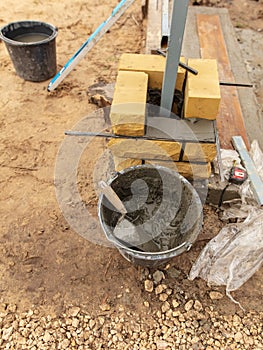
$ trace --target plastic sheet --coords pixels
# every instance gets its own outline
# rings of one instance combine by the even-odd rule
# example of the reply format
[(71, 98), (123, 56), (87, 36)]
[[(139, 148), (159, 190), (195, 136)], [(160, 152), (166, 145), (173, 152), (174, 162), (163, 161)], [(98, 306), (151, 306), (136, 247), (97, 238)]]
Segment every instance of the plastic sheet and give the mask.
[[(240, 166), (240, 158), (238, 152), (234, 150), (229, 150), (221, 149), (220, 151), (223, 170), (224, 179), (229, 180), (230, 170), (232, 167), (235, 160), (237, 166)], [(214, 169), (215, 169), (215, 173), (219, 174), (218, 163), (218, 161), (216, 157), (215, 160), (213, 163)]]
[[(226, 221), (233, 219), (243, 220), (248, 217), (249, 213), (255, 209), (258, 205), (251, 188), (250, 182), (249, 178), (240, 186), (238, 186), (240, 197), (240, 199), (236, 199), (229, 201), (225, 201), (221, 208), (222, 210), (220, 217), (221, 220)], [(251, 143), (250, 155), (256, 167), (258, 173), (263, 181), (263, 153), (260, 148), (257, 141), (255, 140)], [(236, 160), (238, 166), (240, 165), (238, 155), (236, 151), (230, 150), (222, 150), (222, 157), (224, 173), (227, 179), (227, 169), (231, 168), (231, 163), (233, 166), (233, 161)]]
[[(240, 186), (240, 198), (224, 203), (221, 219), (225, 220), (232, 219), (236, 219), (241, 222), (226, 225), (205, 247), (191, 269), (189, 276), (190, 280), (200, 277), (205, 280), (211, 285), (226, 285), (226, 293), (230, 299), (241, 306), (236, 300), (234, 300), (230, 293), (240, 287), (259, 269), (263, 262), (263, 209), (258, 207), (257, 203), (254, 198), (249, 179), (245, 183)], [(253, 141), (251, 145), (250, 155), (254, 162), (259, 175), (263, 180), (263, 153), (260, 148), (257, 141)], [(222, 159), (224, 172), (224, 176), (228, 178), (227, 170), (233, 165), (233, 161), (237, 161), (237, 165), (240, 165), (238, 155), (235, 151), (230, 150), (222, 151)]]
[(246, 282), (260, 267), (263, 261), (263, 210), (255, 208), (249, 215), (243, 223), (233, 224), (228, 225), (221, 230), (218, 235), (209, 242), (203, 250), (195, 263), (192, 267), (189, 277), (190, 280), (200, 277), (207, 281), (209, 285), (226, 285), (226, 293), (232, 301), (239, 304), (242, 309), (242, 306), (231, 296), (230, 292), (236, 290)]

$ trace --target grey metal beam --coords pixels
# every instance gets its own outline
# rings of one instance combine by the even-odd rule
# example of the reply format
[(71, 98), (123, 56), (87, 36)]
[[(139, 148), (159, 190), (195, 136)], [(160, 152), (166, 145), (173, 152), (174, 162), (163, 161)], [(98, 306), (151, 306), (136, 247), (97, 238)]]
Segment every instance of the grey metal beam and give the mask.
[(178, 68), (181, 52), (183, 38), (186, 20), (188, 8), (188, 0), (174, 0), (170, 30), (170, 35), (168, 43), (168, 50), (167, 55), (165, 72), (163, 82), (161, 100), (161, 107), (170, 111), (171, 111), (173, 102), (174, 91), (175, 87)]

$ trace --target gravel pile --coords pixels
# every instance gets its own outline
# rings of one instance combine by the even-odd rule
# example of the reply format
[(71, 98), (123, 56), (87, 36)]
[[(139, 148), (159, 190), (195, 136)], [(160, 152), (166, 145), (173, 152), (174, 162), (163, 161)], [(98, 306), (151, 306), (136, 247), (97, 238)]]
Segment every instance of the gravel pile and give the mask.
[[(153, 310), (151, 302), (145, 301), (141, 308), (145, 311), (145, 318), (135, 313), (125, 311), (123, 306), (113, 308), (107, 303), (100, 305), (97, 315), (93, 316), (86, 313), (79, 307), (71, 306), (60, 317), (42, 316), (38, 308), (24, 313), (17, 313), (15, 305), (5, 305), (5, 310), (0, 313), (0, 349), (29, 349), (33, 350), (56, 349), (83, 349), (157, 350), (162, 349), (197, 350), (204, 349), (208, 350), (219, 349), (263, 349), (262, 324), (262, 313), (249, 312), (242, 318), (237, 315), (231, 316), (222, 316), (211, 307), (205, 307), (200, 300), (189, 299), (182, 303), (168, 287), (163, 283), (156, 285), (150, 280), (144, 280), (146, 298), (151, 295), (155, 301), (155, 310)], [(219, 292), (212, 292), (209, 298), (220, 298)], [(156, 297), (161, 301), (160, 308), (156, 308)]]

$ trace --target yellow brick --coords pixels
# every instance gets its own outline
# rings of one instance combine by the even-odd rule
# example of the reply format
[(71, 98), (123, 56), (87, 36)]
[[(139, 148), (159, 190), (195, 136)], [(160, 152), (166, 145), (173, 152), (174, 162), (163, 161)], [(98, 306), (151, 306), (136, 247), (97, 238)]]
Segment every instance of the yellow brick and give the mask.
[(188, 65), (198, 70), (198, 75), (187, 74), (184, 105), (184, 116), (187, 118), (201, 118), (215, 120), (219, 110), (220, 100), (220, 90), (217, 66), (217, 61), (212, 59), (188, 59)]
[[(126, 53), (121, 56), (119, 64), (119, 71), (134, 71), (143, 72), (149, 75), (149, 82), (148, 87), (154, 89), (162, 89), (163, 77), (165, 69), (166, 59), (163, 57), (158, 55), (132, 54)], [(176, 85), (176, 89), (182, 91), (182, 88), (185, 77), (185, 71), (182, 67), (178, 67), (178, 71)], [(181, 62), (186, 63), (185, 57), (181, 57), (180, 60)]]
[(164, 141), (144, 140), (127, 140), (111, 139), (108, 144), (108, 146), (112, 152), (114, 156), (121, 157), (137, 159), (150, 159), (173, 160), (178, 160), (180, 155), (181, 148), (181, 144), (177, 142)]
[(133, 136), (140, 136), (144, 135), (145, 125), (145, 117), (147, 94), (148, 78), (147, 74), (140, 72), (136, 72), (120, 71), (117, 77), (113, 99), (110, 113), (110, 117), (113, 131), (115, 134)]
[(195, 161), (208, 162), (212, 162), (216, 156), (216, 144), (212, 143), (203, 144), (197, 143), (187, 143), (185, 146), (183, 160), (186, 161)]
[(126, 168), (128, 168), (132, 166), (140, 165), (142, 164), (142, 160), (138, 159), (123, 158), (115, 157), (115, 156), (113, 157), (115, 166), (115, 171), (120, 171)]
[(176, 171), (189, 180), (198, 179), (206, 179), (210, 177), (211, 173), (211, 164), (209, 163), (200, 164), (196, 164), (185, 162), (180, 162), (158, 161), (148, 161), (148, 160), (144, 162), (147, 164), (158, 165), (170, 168)]

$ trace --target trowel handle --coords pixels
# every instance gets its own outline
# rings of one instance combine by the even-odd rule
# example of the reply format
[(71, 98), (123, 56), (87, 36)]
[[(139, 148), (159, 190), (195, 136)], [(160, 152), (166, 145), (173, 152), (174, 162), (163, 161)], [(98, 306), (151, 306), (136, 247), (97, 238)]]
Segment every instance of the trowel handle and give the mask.
[(106, 197), (113, 206), (123, 215), (124, 215), (128, 212), (127, 211), (123, 203), (120, 199), (116, 193), (111, 187), (112, 186), (107, 185), (104, 181), (100, 181), (98, 184), (101, 190), (101, 191)]

